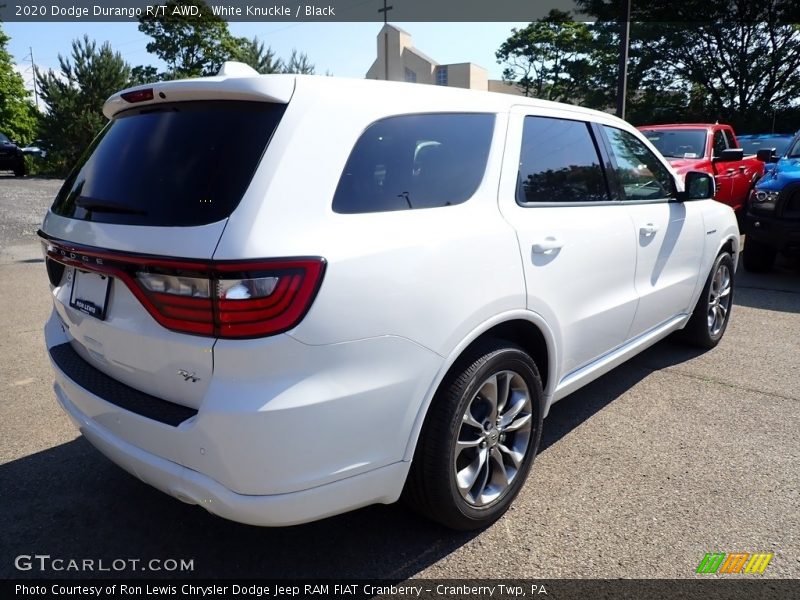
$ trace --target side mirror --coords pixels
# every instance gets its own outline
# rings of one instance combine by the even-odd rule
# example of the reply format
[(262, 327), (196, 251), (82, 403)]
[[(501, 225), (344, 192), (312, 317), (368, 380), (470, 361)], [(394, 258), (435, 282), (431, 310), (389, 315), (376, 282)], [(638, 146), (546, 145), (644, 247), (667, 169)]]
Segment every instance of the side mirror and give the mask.
[(714, 178), (706, 172), (690, 171), (686, 173), (685, 180), (684, 191), (678, 193), (677, 200), (683, 202), (688, 201), (712, 199), (715, 193), (715, 185)]
[(776, 148), (764, 148), (758, 150), (756, 156), (757, 160), (766, 163), (772, 163), (777, 162)]
[(741, 148), (732, 149), (734, 148), (729, 148), (722, 151), (718, 156), (714, 157), (714, 161), (719, 162), (728, 162), (739, 161), (743, 159), (744, 154), (744, 150)]

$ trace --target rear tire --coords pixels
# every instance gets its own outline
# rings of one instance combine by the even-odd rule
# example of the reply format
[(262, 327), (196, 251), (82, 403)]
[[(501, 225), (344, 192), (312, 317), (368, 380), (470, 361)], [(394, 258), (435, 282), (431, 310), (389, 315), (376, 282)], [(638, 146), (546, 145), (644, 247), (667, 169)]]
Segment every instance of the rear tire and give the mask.
[(504, 514), (522, 488), (535, 457), (541, 436), (543, 404), (542, 384), (536, 364), (520, 347), (501, 340), (485, 340), (456, 364), (438, 390), (425, 419), (402, 498), (416, 511), (448, 527), (459, 530), (473, 530), (488, 526)]
[(759, 273), (767, 272), (772, 269), (777, 253), (775, 249), (763, 243), (746, 236), (745, 241), (745, 246), (743, 254), (743, 264), (746, 270), (750, 272)]
[(733, 303), (734, 283), (733, 259), (730, 253), (722, 252), (717, 256), (691, 317), (683, 331), (684, 340), (693, 345), (707, 349), (714, 348), (723, 337), (728, 324)]
[(26, 166), (24, 162), (21, 163), (15, 167), (14, 172), (15, 177), (24, 177), (26, 174)]

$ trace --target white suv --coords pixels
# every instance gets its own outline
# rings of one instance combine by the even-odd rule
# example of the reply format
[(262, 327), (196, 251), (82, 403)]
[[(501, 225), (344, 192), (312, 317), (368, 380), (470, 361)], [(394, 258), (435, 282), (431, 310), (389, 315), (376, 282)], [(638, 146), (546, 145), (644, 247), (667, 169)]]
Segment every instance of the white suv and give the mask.
[(705, 174), (689, 174), (685, 185), (634, 127), (608, 114), (532, 99), (423, 85), (287, 75), (258, 76), (242, 65), (228, 63), (217, 77), (159, 83), (115, 94), (104, 106), (109, 122), (63, 185), (41, 227), (55, 307), (45, 329), (58, 401), (92, 444), (121, 467), (160, 490), (226, 518), (257, 525), (290, 525), (404, 497), (421, 513), (457, 529), (484, 527), (503, 514), (524, 483), (537, 451), (543, 420), (552, 404), (677, 329), (705, 348), (719, 342), (730, 315), (739, 233), (731, 208), (713, 201), (713, 181)]

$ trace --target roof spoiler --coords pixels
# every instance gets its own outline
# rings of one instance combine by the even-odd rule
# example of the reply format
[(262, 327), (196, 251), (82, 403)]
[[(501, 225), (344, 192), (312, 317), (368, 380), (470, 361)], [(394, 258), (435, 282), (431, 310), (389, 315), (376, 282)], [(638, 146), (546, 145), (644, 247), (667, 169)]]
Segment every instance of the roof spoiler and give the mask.
[(152, 105), (169, 102), (215, 100), (261, 101), (285, 104), (289, 102), (294, 92), (296, 76), (291, 74), (271, 75), (261, 75), (250, 66), (239, 62), (229, 61), (224, 63), (216, 76), (180, 80), (156, 82), (123, 90), (111, 96), (104, 104), (103, 114), (110, 119), (120, 112), (137, 106)]

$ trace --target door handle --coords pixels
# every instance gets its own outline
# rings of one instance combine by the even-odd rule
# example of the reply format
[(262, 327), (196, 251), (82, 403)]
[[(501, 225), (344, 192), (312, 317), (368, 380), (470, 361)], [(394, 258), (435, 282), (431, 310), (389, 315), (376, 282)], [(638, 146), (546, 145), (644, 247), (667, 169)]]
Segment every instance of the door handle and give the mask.
[(557, 250), (561, 249), (563, 247), (563, 243), (556, 238), (551, 236), (548, 236), (543, 240), (532, 244), (532, 252), (535, 254), (550, 254)]
[(731, 174), (735, 172), (737, 170), (735, 169), (731, 167), (732, 168), (728, 168), (726, 171), (727, 174)]
[(648, 223), (640, 228), (640, 234), (647, 237), (655, 235), (658, 231), (658, 227), (651, 223)]

